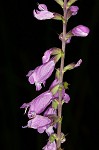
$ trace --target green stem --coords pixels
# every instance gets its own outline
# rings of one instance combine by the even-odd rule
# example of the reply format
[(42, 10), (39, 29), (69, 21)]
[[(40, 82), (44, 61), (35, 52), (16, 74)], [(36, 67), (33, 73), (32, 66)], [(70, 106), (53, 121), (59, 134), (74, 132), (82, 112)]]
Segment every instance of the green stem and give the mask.
[[(61, 59), (60, 70), (60, 76), (59, 80), (60, 82), (60, 86), (63, 85), (63, 70), (64, 66), (65, 54), (66, 44), (65, 40), (66, 34), (66, 26), (67, 22), (66, 24), (67, 10), (66, 8), (67, 0), (64, 0), (64, 4), (63, 11), (65, 22), (63, 24), (63, 34), (62, 45), (62, 49), (64, 53), (64, 55)], [(61, 136), (61, 122), (58, 122), (57, 133), (58, 138), (57, 143), (57, 150), (61, 149), (61, 140), (60, 142)], [(59, 90), (59, 98), (58, 113), (58, 117), (61, 118), (62, 118), (62, 90)]]

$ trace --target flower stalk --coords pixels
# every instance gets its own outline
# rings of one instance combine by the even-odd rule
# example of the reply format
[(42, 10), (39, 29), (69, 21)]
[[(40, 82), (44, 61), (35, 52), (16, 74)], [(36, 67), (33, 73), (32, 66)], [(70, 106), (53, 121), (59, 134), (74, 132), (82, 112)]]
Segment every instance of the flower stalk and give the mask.
[[(61, 145), (63, 143), (66, 141), (65, 135), (62, 131), (61, 126), (62, 128), (62, 118), (63, 120), (62, 111), (62, 107), (64, 103), (66, 104), (70, 101), (70, 97), (67, 93), (68, 85), (69, 85), (66, 81), (64, 82), (63, 78), (65, 73), (69, 70), (71, 70), (80, 66), (82, 62), (82, 59), (78, 59), (77, 63), (73, 62), (65, 66), (64, 65), (66, 49), (66, 45), (70, 43), (71, 42), (71, 38), (76, 36), (79, 37), (86, 37), (89, 33), (89, 28), (83, 25), (79, 25), (67, 32), (67, 22), (69, 21), (70, 17), (75, 15), (77, 14), (79, 9), (78, 6), (71, 5), (78, 0), (55, 0), (61, 7), (63, 9), (63, 13), (62, 15), (56, 12), (52, 12), (48, 10), (47, 6), (44, 4), (38, 4), (38, 9), (34, 9), (33, 12), (34, 17), (38, 19), (39, 20), (43, 20), (52, 19), (60, 21), (61, 20), (63, 25), (62, 32), (59, 36), (59, 40), (60, 40), (62, 44), (62, 48), (53, 47), (45, 51), (43, 56), (42, 59), (42, 64), (38, 66), (34, 69), (29, 71), (27, 75), (29, 83), (33, 85), (34, 84), (36, 88), (36, 92), (42, 89), (46, 84), (47, 79), (51, 76), (54, 70), (56, 69), (55, 79), (54, 80), (47, 91), (42, 93), (38, 96), (28, 103), (24, 103), (20, 108), (24, 108), (25, 110), (25, 115), (27, 112), (28, 119), (29, 119), (26, 126), (22, 127), (23, 128), (30, 128), (35, 129), (41, 134), (45, 132), (48, 136), (48, 141), (44, 147), (43, 146), (42, 150), (62, 150)], [(60, 60), (60, 64), (59, 68), (55, 68), (56, 63)], [(54, 129), (57, 129), (57, 132), (55, 133)]]
[[(64, 61), (65, 57), (66, 43), (65, 41), (66, 33), (67, 19), (66, 21), (67, 15), (67, 10), (66, 6), (67, 4), (67, 0), (64, 0), (63, 10), (64, 18), (65, 22), (63, 22), (63, 31), (62, 46), (62, 50), (64, 54), (61, 58), (60, 71), (60, 78), (59, 76), (60, 86), (64, 85), (63, 84), (63, 75)], [(58, 112), (58, 117), (61, 118), (62, 118), (62, 90), (59, 90), (59, 97)], [(61, 148), (61, 139), (60, 141), (61, 137), (61, 122), (58, 122), (57, 133), (58, 138), (57, 143), (57, 150), (60, 148)]]

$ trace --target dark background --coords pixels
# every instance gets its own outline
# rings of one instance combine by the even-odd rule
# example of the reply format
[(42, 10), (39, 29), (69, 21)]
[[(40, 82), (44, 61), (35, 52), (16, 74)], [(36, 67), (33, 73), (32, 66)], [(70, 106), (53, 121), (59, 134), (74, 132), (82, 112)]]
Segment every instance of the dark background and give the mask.
[[(52, 0), (13, 0), (15, 1), (10, 0), (8, 1), (0, 1), (0, 32), (1, 36), (0, 45), (0, 90), (0, 130), (1, 128), (0, 134), (1, 138), (0, 143), (0, 147), (2, 147), (2, 150), (40, 150), (46, 144), (47, 140), (46, 134), (39, 134), (36, 130), (27, 128), (23, 130), (22, 126), (26, 125), (28, 120), (27, 116), (24, 114), (24, 110), (20, 110), (20, 106), (25, 102), (29, 102), (38, 95), (43, 92), (47, 90), (49, 86), (54, 79), (54, 74), (47, 80), (46, 87), (37, 93), (34, 85), (30, 85), (26, 77), (29, 70), (33, 69), (37, 66), (41, 64), (41, 58), (46, 50), (52, 47), (61, 47), (61, 43), (58, 39), (58, 34), (60, 34), (62, 30), (62, 25), (60, 21), (51, 20), (41, 21), (34, 18), (32, 12), (34, 8), (37, 8), (37, 2), (47, 4), (49, 11), (55, 11), (61, 13), (62, 11), (60, 7)], [(65, 150), (88, 150), (92, 149), (97, 150), (99, 149), (98, 142), (98, 127), (97, 123), (98, 119), (98, 103), (99, 99), (98, 92), (99, 78), (98, 74), (99, 68), (99, 52), (98, 48), (99, 38), (98, 39), (99, 31), (99, 0), (80, 0), (74, 4), (80, 7), (78, 14), (70, 19), (67, 27), (68, 31), (77, 25), (82, 24), (90, 28), (90, 34), (85, 38), (79, 38), (75, 37), (71, 39), (71, 44), (68, 44), (66, 51), (66, 55), (65, 64), (73, 62), (77, 62), (81, 57), (83, 62), (79, 68), (69, 71), (65, 75), (64, 79), (70, 83), (69, 90), (66, 91), (70, 95), (71, 99), (69, 104), (63, 106), (63, 119), (62, 130), (65, 134), (68, 133), (67, 140), (63, 145)]]

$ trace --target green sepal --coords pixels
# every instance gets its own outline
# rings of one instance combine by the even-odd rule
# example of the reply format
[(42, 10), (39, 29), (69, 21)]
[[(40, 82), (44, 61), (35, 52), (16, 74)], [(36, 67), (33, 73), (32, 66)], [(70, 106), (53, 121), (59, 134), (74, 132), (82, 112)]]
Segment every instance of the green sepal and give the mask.
[(55, 141), (56, 139), (57, 141), (57, 134), (51, 134), (49, 138), (49, 140), (51, 143)]
[(56, 69), (55, 77), (56, 77), (59, 81), (60, 73), (59, 69)]
[(59, 102), (58, 102), (56, 99), (52, 101), (52, 108), (57, 109), (58, 107)]
[(75, 64), (73, 63), (70, 64), (64, 67), (63, 72), (66, 72), (68, 70), (72, 70), (74, 68)]
[(54, 62), (57, 63), (61, 57), (62, 56), (60, 52), (59, 54), (57, 54), (54, 58)]
[(71, 5), (77, 1), (78, 0), (69, 0), (67, 3), (66, 9), (67, 8), (68, 9)]
[(63, 89), (63, 85), (59, 85), (59, 91), (62, 91)]
[(64, 82), (63, 85), (65, 89), (69, 89), (68, 86), (71, 85), (67, 82)]
[(62, 22), (65, 23), (65, 19), (64, 18), (61, 14), (55, 13), (54, 12), (54, 16), (53, 19), (58, 20), (64, 21)]
[(50, 91), (51, 91), (52, 95), (55, 95), (59, 89), (59, 84), (57, 84), (57, 85), (53, 87)]
[(60, 54), (62, 53), (62, 49), (58, 48), (55, 47), (55, 49), (54, 47), (51, 55), (55, 55)]
[[(66, 41), (73, 36), (72, 32), (70, 31), (66, 34), (65, 41)], [(62, 40), (63, 38), (63, 34), (62, 32), (59, 36), (59, 39)]]
[(57, 116), (54, 120), (54, 124), (55, 124), (59, 122), (60, 123), (62, 123), (62, 116), (61, 118)]
[(55, 0), (63, 9), (63, 4), (64, 4), (63, 0)]

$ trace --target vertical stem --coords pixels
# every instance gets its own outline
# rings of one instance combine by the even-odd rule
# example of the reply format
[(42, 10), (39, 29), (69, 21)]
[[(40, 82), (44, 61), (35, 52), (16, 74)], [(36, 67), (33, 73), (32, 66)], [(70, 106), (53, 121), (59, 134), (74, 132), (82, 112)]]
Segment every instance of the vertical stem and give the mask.
[[(63, 24), (63, 32), (62, 47), (62, 51), (64, 52), (64, 56), (61, 58), (60, 71), (60, 77), (59, 79), (60, 83), (60, 87), (63, 83), (63, 72), (64, 64), (65, 54), (66, 44), (65, 40), (66, 34), (66, 23), (67, 25), (66, 21), (67, 11), (66, 7), (67, 3), (67, 0), (64, 0), (63, 15), (64, 13), (63, 17), (64, 15), (65, 22)], [(58, 122), (57, 133), (58, 138), (57, 145), (57, 150), (61, 149), (61, 140), (60, 142), (61, 134), (61, 122)], [(58, 117), (61, 118), (62, 118), (62, 90), (59, 90), (59, 98), (58, 113)]]

